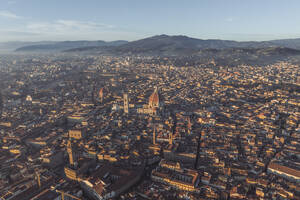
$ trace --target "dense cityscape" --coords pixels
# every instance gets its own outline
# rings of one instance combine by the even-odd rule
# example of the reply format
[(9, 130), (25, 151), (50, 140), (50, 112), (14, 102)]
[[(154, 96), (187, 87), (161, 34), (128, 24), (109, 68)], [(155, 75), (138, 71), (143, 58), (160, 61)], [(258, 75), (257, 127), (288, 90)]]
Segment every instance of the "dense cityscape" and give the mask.
[(213, 59), (206, 63), (197, 65), (175, 66), (174, 60), (167, 57), (127, 56), (83, 55), (78, 54), (40, 55), (2, 55), (0, 62), (1, 91), (0, 106), (1, 110), (0, 127), (0, 200), (30, 199), (32, 200), (65, 199), (99, 200), (116, 198), (121, 199), (300, 199), (300, 166), (299, 162), (300, 130), (299, 120), (300, 116), (300, 74), (299, 65), (284, 61), (262, 66), (241, 65), (235, 66), (218, 65)]
[(300, 200), (300, 8), (300, 0), (149, 0), (0, 0), (0, 200)]

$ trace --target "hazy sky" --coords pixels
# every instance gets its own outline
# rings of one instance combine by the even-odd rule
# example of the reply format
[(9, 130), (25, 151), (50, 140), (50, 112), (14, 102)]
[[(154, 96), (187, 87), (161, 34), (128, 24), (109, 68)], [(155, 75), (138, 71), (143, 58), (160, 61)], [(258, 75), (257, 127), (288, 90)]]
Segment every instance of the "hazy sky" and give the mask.
[(300, 0), (0, 0), (0, 41), (16, 41), (65, 40), (117, 40), (121, 39), (130, 40), (134, 40), (158, 34), (185, 35), (192, 37), (207, 39), (209, 38), (243, 40), (261, 40), (300, 37)]

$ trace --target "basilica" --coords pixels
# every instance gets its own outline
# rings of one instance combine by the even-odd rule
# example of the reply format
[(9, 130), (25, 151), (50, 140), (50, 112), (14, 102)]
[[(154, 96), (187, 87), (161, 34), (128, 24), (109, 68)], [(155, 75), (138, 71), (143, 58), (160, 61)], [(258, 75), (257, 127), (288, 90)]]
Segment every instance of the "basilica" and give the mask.
[(148, 104), (143, 105), (143, 107), (142, 108), (138, 108), (138, 113), (145, 114), (155, 115), (162, 111), (164, 104), (162, 96), (161, 96), (158, 88), (155, 88), (154, 92), (150, 95), (149, 99)]

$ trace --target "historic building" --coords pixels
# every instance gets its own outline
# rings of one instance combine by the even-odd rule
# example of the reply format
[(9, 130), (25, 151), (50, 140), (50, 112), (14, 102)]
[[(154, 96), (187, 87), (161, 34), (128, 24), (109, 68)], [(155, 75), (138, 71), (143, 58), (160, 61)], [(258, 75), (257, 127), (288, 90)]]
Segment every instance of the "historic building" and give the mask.
[(148, 105), (143, 105), (143, 107), (138, 109), (138, 113), (144, 114), (155, 115), (162, 111), (164, 104), (163, 98), (162, 97), (159, 92), (158, 88), (155, 88), (154, 92), (150, 95), (148, 103)]
[(197, 191), (197, 186), (199, 182), (199, 175), (197, 171), (190, 169), (188, 169), (182, 168), (178, 162), (166, 161), (168, 160), (162, 159), (158, 167), (152, 171), (151, 176), (151, 180), (161, 182), (169, 185), (176, 189), (184, 190), (189, 191)]

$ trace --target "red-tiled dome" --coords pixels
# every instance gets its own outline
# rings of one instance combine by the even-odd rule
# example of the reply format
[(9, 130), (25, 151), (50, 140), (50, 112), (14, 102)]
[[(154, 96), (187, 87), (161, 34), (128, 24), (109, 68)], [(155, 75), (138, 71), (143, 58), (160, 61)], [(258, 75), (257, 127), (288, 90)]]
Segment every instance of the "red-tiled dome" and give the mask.
[(99, 91), (99, 98), (102, 99), (103, 99), (103, 89), (102, 87)]
[(155, 90), (151, 95), (149, 98), (149, 107), (159, 107), (159, 100), (160, 102), (159, 94), (156, 88)]

